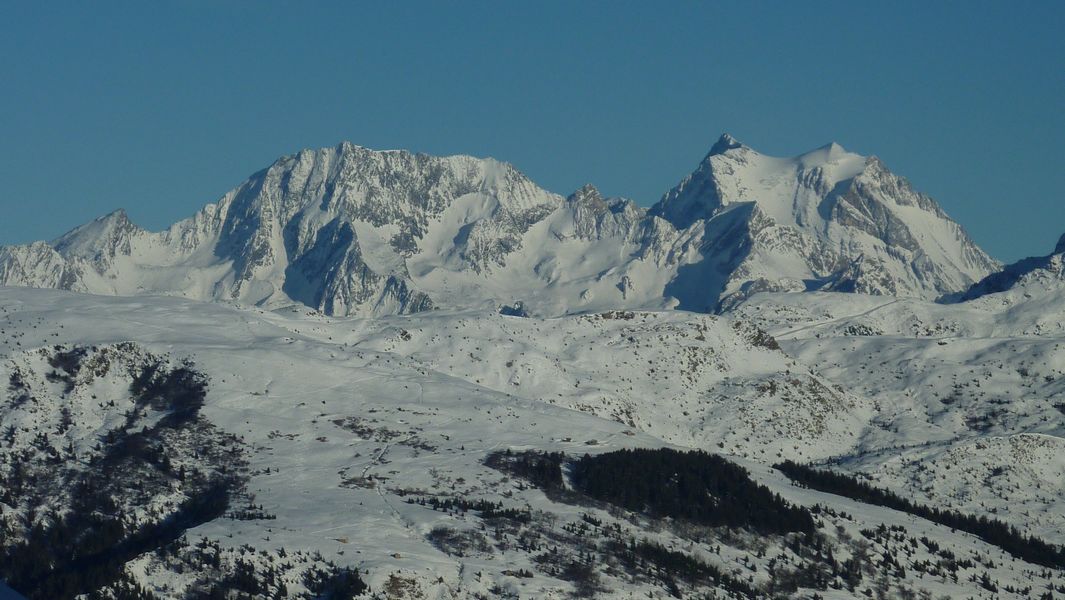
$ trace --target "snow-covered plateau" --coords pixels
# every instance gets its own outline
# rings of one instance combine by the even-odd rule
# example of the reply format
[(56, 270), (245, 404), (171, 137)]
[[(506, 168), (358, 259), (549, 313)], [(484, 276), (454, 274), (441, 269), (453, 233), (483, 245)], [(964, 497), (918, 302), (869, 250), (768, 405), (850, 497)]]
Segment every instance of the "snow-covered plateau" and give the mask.
[(501, 598), (1053, 598), (1065, 595), (1065, 241), (1050, 255), (1003, 267), (978, 248), (938, 206), (880, 163), (831, 145), (792, 158), (767, 157), (724, 135), (695, 170), (649, 210), (585, 187), (566, 198), (544, 191), (509, 165), (494, 160), (373, 151), (348, 144), (282, 158), (191, 218), (160, 232), (143, 231), (118, 211), (47, 242), (0, 248), (0, 521), (0, 579), (29, 598), (367, 598), (447, 600)]

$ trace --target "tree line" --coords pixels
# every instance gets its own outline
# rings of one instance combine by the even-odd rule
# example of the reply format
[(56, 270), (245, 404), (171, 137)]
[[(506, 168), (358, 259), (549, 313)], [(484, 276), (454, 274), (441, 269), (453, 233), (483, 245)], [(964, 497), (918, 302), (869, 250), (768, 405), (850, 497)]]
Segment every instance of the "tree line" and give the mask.
[(875, 487), (848, 475), (796, 463), (789, 460), (773, 466), (794, 482), (816, 490), (847, 497), (861, 502), (881, 506), (908, 513), (942, 525), (969, 533), (992, 545), (997, 546), (1017, 558), (1035, 564), (1048, 567), (1065, 568), (1065, 549), (1046, 542), (1033, 536), (1026, 536), (1015, 527), (1001, 521), (983, 516), (975, 516), (948, 509), (941, 509), (915, 503), (890, 491)]

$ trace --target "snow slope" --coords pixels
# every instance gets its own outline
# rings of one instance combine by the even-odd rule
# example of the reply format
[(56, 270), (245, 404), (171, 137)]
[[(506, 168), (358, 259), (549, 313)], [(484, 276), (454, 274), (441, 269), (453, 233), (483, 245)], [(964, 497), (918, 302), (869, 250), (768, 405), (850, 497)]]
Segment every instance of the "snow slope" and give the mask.
[(359, 330), (346, 332), (349, 322), (326, 320), (317, 335), (407, 357), (433, 371), (444, 373), (506, 394), (549, 403), (611, 419), (679, 445), (706, 448), (722, 448), (733, 454), (771, 460), (785, 454), (816, 460), (852, 449), (864, 424), (871, 416), (870, 407), (860, 397), (849, 395), (780, 352), (771, 338), (743, 321), (677, 311), (653, 312), (612, 311), (604, 313), (549, 319), (531, 319), (487, 313), (439, 313), (358, 322)]
[(874, 404), (876, 415), (852, 451), (827, 461), (842, 468), (860, 472), (899, 491), (939, 504), (977, 512), (989, 512), (1021, 528), (1065, 543), (1065, 520), (1054, 507), (1060, 500), (1058, 456), (1065, 429), (1065, 345), (1060, 316), (1065, 304), (1059, 294), (1022, 295), (1007, 291), (956, 304), (936, 304), (918, 300), (835, 294), (767, 294), (755, 296), (735, 311), (738, 318), (748, 318), (774, 335), (786, 353), (848, 391)]
[[(387, 598), (565, 598), (583, 589), (541, 558), (544, 539), (562, 562), (593, 555), (605, 567), (597, 574), (595, 596), (606, 598), (669, 597), (669, 586), (655, 577), (628, 573), (606, 550), (611, 535), (636, 536), (708, 562), (756, 586), (781, 586), (780, 573), (811, 560), (785, 538), (753, 536), (738, 531), (692, 529), (596, 505), (572, 504), (484, 465), (486, 455), (502, 449), (563, 451), (576, 456), (628, 447), (699, 446), (725, 453), (746, 467), (755, 479), (798, 505), (831, 507), (817, 518), (837, 557), (897, 555), (904, 570), (871, 561), (859, 590), (978, 597), (1026, 597), (1016, 591), (1065, 584), (1062, 573), (1024, 563), (972, 537), (905, 514), (795, 487), (767, 465), (782, 457), (804, 459), (845, 452), (876, 458), (876, 448), (862, 419), (876, 421), (892, 411), (858, 399), (868, 392), (823, 392), (817, 404), (804, 390), (830, 380), (802, 365), (808, 351), (795, 341), (783, 343), (798, 361), (775, 349), (771, 338), (740, 319), (684, 313), (613, 313), (550, 319), (516, 318), (484, 312), (447, 312), (382, 319), (334, 319), (303, 309), (269, 311), (159, 297), (117, 298), (4, 287), (0, 292), (0, 371), (6, 381), (15, 372), (33, 400), (19, 404), (11, 397), (0, 411), (3, 423), (19, 422), (2, 456), (24, 451), (91, 453), (93, 441), (124, 413), (123, 370), (84, 367), (68, 378), (57, 353), (75, 343), (89, 349), (85, 364), (132, 364), (154, 355), (172, 364), (192, 364), (210, 381), (201, 413), (206, 424), (242, 448), (247, 502), (264, 516), (215, 518), (187, 530), (185, 549), (141, 554), (124, 565), (125, 575), (165, 598), (179, 598), (199, 581), (184, 561), (216, 550), (221, 570), (243, 564), (257, 576), (280, 579), (291, 594), (303, 593), (302, 572), (329, 562), (359, 568), (374, 591)], [(530, 521), (491, 520), (472, 511), (434, 510), (417, 499), (482, 499), (530, 513)], [(1055, 482), (1054, 449), (1014, 446), (1029, 466), (1023, 481)], [(832, 408), (838, 402), (847, 410), (819, 414), (825, 432), (775, 432), (784, 423), (804, 424), (815, 408)], [(4, 522), (17, 523), (22, 509), (2, 505)], [(993, 447), (965, 463), (972, 467), (995, 456)], [(977, 583), (986, 571), (998, 587), (992, 592)], [(64, 405), (71, 411), (72, 427), (60, 432)], [(853, 597), (846, 589), (825, 589), (823, 597)], [(1049, 537), (1056, 521), (1043, 519), (1037, 524)], [(810, 598), (813, 591), (801, 587), (785, 595)], [(714, 425), (720, 413), (738, 430)], [(1019, 519), (1004, 506), (997, 516)], [(883, 466), (885, 482), (898, 471)], [(82, 462), (62, 462), (77, 472)], [(789, 377), (801, 383), (784, 391)], [(965, 460), (964, 444), (954, 454)]]

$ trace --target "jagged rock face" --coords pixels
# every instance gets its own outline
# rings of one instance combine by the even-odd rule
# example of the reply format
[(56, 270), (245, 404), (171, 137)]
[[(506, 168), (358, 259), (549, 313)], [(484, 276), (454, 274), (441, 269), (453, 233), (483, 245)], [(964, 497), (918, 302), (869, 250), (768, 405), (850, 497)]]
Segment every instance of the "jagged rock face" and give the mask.
[(85, 225), (51, 242), (0, 249), (0, 284), (60, 288), (103, 294), (164, 294), (275, 307), (296, 302), (333, 315), (407, 313), (434, 308), (522, 305), (529, 314), (550, 315), (620, 308), (724, 310), (760, 291), (830, 290), (933, 297), (963, 289), (996, 266), (930, 198), (918, 193), (874, 158), (866, 159), (832, 145), (790, 160), (763, 156), (725, 135), (698, 168), (649, 211), (623, 199), (606, 199), (588, 185), (566, 198), (544, 191), (507, 163), (464, 156), (437, 157), (400, 151), (374, 151), (349, 144), (283, 157), (192, 217), (161, 232), (147, 232), (133, 225), (121, 210)]
[(832, 144), (788, 160), (759, 154), (727, 135), (722, 137), (695, 171), (664, 196), (650, 211), (683, 229), (705, 221), (707, 230), (724, 229), (737, 243), (710, 243), (702, 248), (703, 257), (725, 268), (725, 280), (717, 283), (719, 300), (725, 308), (758, 291), (794, 291), (812, 289), (934, 298), (966, 287), (998, 267), (931, 198), (913, 190), (907, 181), (889, 172), (877, 158), (859, 156)]
[(4, 285), (61, 289), (75, 291), (87, 291), (81, 281), (81, 274), (76, 266), (71, 264), (53, 248), (44, 242), (35, 242), (27, 245), (0, 248), (0, 280)]
[(4, 284), (53, 287), (108, 294), (163, 293), (208, 300), (225, 300), (270, 305), (298, 302), (334, 315), (367, 312), (408, 312), (432, 308), (432, 300), (411, 281), (405, 263), (443, 212), (461, 201), (474, 207), (463, 240), (455, 239), (451, 252), (477, 273), (505, 263), (505, 255), (520, 249), (522, 232), (561, 203), (561, 198), (543, 191), (510, 166), (493, 160), (459, 156), (442, 158), (400, 151), (376, 152), (345, 143), (333, 148), (302, 152), (277, 161), (189, 219), (159, 233), (146, 232), (131, 224), (122, 210), (80, 227), (51, 243), (4, 249), (0, 257), (0, 273)]
[[(375, 309), (391, 303), (403, 311), (425, 308), (432, 302), (411, 283), (404, 261), (418, 252), (418, 244), (441, 214), (461, 198), (481, 205), (485, 214), (468, 224), (463, 240), (456, 240), (455, 250), (474, 271), (483, 271), (520, 247), (520, 234), (537, 215), (550, 211), (559, 200), (543, 191), (507, 164), (461, 156), (441, 158), (405, 152), (377, 152), (343, 143), (338, 148), (304, 152), (282, 159), (222, 199), (225, 216), (220, 222), (216, 255), (232, 261), (234, 278), (230, 293), (237, 300), (250, 294), (276, 301), (276, 281), (288, 297), (332, 314), (348, 314), (368, 306)], [(256, 289), (264, 280), (275, 284), (265, 291)], [(372, 232), (365, 241), (358, 231)], [(366, 253), (378, 259), (366, 262)]]

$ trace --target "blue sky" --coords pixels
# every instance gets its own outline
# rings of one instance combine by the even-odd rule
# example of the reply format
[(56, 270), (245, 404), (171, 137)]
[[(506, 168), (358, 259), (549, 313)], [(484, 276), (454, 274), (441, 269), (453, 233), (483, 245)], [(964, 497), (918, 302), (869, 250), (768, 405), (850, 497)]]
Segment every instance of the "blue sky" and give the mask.
[(792, 155), (834, 141), (862, 154), (875, 154), (934, 198), (988, 251), (1003, 261), (1050, 251), (1065, 222), (1065, 2), (897, 2), (883, 3), (827, 2), (442, 2), (436, 3), (190, 2), (4, 2), (0, 25), (0, 244), (47, 238), (120, 206), (139, 224), (154, 230), (189, 215), (283, 154), (346, 140), (369, 147), (494, 156), (514, 164), (543, 186), (564, 195), (589, 181), (605, 192), (650, 204), (694, 167), (723, 131), (768, 154)]

